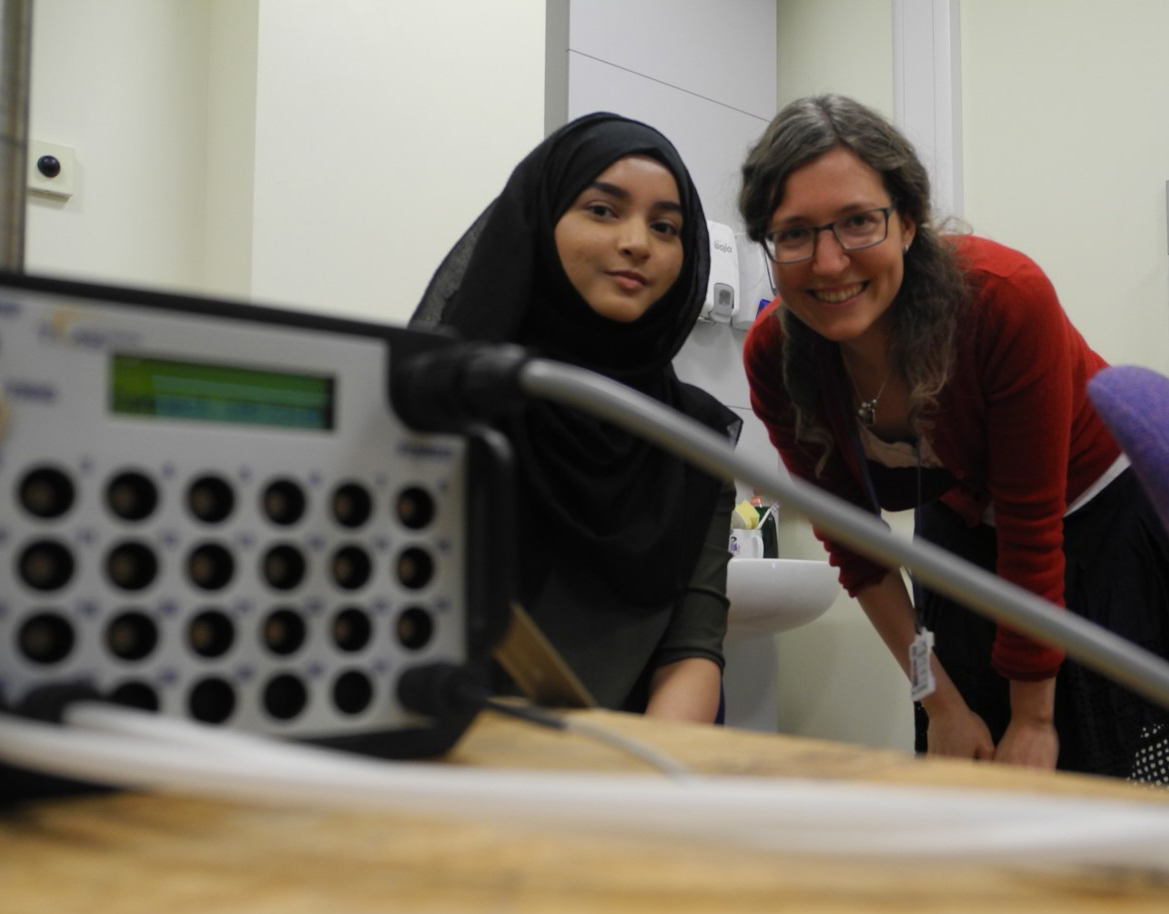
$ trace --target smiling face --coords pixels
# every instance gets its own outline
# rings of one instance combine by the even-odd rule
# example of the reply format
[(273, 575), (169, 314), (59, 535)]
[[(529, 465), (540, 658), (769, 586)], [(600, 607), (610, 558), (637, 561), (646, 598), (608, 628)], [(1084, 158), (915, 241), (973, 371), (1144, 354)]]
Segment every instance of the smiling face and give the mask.
[(683, 215), (677, 184), (671, 172), (655, 159), (637, 155), (621, 158), (604, 170), (581, 192), (557, 222), (554, 235), (562, 266), (573, 287), (596, 313), (613, 321), (630, 322), (638, 319), (669, 290), (681, 272), (684, 256), (681, 234)]
[[(777, 291), (785, 306), (806, 325), (829, 340), (862, 347), (869, 343), (884, 345), (883, 319), (900, 288), (903, 276), (903, 249), (913, 241), (915, 225), (895, 210), (889, 216), (887, 239), (875, 246), (846, 253), (829, 230), (817, 235), (813, 259), (795, 264), (772, 265)], [(772, 215), (768, 232), (790, 227), (823, 225), (849, 215), (888, 206), (892, 203), (879, 173), (845, 147), (835, 147), (810, 163), (790, 172), (784, 184), (782, 200)]]

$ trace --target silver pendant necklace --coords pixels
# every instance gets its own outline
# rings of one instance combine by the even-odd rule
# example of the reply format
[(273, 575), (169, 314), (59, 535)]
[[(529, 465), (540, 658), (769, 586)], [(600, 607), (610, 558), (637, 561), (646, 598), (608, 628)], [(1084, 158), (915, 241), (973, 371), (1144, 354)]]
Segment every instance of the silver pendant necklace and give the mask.
[(856, 410), (856, 415), (859, 421), (867, 428), (872, 428), (876, 421), (876, 414), (880, 398), (884, 391), (892, 372), (892, 368), (890, 367), (876, 395), (870, 399), (865, 399), (858, 386), (846, 361), (842, 357), (842, 362), (859, 400), (859, 405)]

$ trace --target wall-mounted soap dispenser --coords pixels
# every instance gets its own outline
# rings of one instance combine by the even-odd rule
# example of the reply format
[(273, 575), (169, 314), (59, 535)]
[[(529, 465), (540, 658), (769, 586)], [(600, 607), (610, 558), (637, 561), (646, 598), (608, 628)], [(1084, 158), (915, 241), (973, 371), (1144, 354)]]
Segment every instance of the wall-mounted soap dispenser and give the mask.
[(730, 323), (739, 308), (739, 261), (735, 234), (730, 226), (707, 220), (711, 252), (710, 272), (705, 300), (700, 319), (720, 323)]
[(745, 233), (738, 233), (734, 236), (738, 255), (738, 268), (741, 295), (738, 307), (731, 321), (732, 327), (739, 329), (746, 329), (750, 327), (760, 310), (768, 304), (775, 296), (770, 276), (770, 265), (762, 246), (750, 240)]

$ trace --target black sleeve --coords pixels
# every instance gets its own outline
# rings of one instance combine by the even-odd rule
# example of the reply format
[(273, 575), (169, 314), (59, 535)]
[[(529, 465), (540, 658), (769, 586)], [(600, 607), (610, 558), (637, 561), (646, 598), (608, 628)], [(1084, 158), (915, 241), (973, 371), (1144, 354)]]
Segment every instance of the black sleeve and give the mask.
[(689, 657), (704, 657), (713, 661), (722, 669), (724, 665), (723, 644), (726, 633), (729, 602), (726, 591), (730, 520), (734, 505), (735, 488), (727, 481), (721, 489), (696, 565), (688, 586), (675, 607), (669, 623), (649, 665), (655, 668)]

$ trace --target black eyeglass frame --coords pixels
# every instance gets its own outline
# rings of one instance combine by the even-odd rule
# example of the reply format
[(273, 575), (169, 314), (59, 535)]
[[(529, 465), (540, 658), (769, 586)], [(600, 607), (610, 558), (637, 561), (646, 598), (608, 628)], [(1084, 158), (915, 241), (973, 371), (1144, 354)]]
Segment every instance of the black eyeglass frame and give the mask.
[[(814, 258), (817, 244), (821, 233), (826, 230), (830, 230), (835, 240), (845, 252), (864, 250), (880, 244), (888, 239), (889, 219), (895, 208), (891, 203), (890, 205), (848, 214), (825, 224), (807, 227), (812, 233), (812, 250), (808, 255), (791, 260), (779, 260), (773, 252), (774, 243), (773, 236), (781, 230), (772, 230), (764, 234), (762, 244), (763, 250), (770, 261), (778, 265), (789, 265), (807, 262)], [(884, 216), (884, 231), (879, 239), (856, 246), (849, 246), (840, 236), (836, 227), (842, 221), (880, 211)]]

